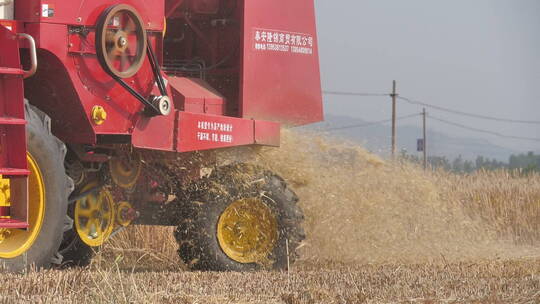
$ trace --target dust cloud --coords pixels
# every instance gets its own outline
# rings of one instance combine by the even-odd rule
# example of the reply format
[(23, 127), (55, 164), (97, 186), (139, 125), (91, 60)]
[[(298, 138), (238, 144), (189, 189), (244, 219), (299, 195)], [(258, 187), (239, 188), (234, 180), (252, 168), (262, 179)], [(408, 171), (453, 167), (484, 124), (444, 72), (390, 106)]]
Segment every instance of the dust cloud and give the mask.
[[(327, 261), (373, 263), (410, 263), (432, 261), (453, 261), (477, 259), (509, 258), (531, 254), (539, 250), (514, 246), (511, 240), (502, 240), (490, 225), (466, 212), (458, 197), (444, 187), (444, 183), (439, 184), (434, 173), (427, 173), (417, 166), (406, 162), (384, 160), (354, 144), (326, 138), (319, 134), (287, 130), (283, 132), (281, 149), (267, 148), (257, 149), (248, 156), (250, 160), (281, 175), (292, 187), (300, 197), (300, 204), (306, 216), (305, 226), (307, 238), (299, 250), (303, 261)], [(231, 159), (230, 155), (223, 155), (225, 159)]]

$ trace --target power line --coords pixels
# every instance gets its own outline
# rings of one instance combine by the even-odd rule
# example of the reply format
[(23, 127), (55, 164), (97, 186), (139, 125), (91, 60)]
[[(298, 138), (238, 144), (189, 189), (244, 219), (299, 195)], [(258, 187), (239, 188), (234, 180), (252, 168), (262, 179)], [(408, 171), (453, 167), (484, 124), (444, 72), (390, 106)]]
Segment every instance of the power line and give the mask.
[(536, 141), (540, 142), (540, 138), (523, 137), (519, 136), (507, 135), (503, 134), (493, 131), (472, 127), (457, 123), (453, 122), (440, 118), (435, 117), (429, 114), (428, 118), (447, 124), (465, 129), (476, 132), (489, 134), (504, 138), (515, 139), (523, 140)]
[[(496, 121), (513, 123), (532, 124), (540, 124), (540, 121), (532, 120), (524, 120), (504, 118), (484, 115), (472, 113), (434, 105), (397, 95), (397, 98), (411, 104), (424, 106), (430, 108), (459, 115), (482, 119)], [(327, 95), (346, 96), (374, 97), (387, 96), (392, 96), (392, 94), (384, 93), (375, 93), (355, 92), (333, 91), (323, 91), (323, 94)]]
[(331, 91), (323, 91), (322, 93), (326, 95), (348, 96), (363, 96), (367, 97), (376, 96), (389, 96), (389, 94), (385, 93), (369, 93), (351, 92)]
[[(385, 120), (377, 121), (373, 122), (369, 122), (361, 124), (352, 125), (340, 127), (325, 129), (321, 131), (335, 131), (347, 129), (357, 128), (380, 124), (387, 123), (392, 121), (392, 119), (387, 119)], [(422, 115), (419, 113), (414, 113), (416, 114), (412, 114), (396, 118), (396, 120), (401, 120)]]
[(470, 113), (461, 111), (443, 107), (430, 104), (414, 100), (401, 96), (396, 97), (399, 99), (415, 105), (420, 105), (438, 110), (469, 117), (477, 118), (481, 119), (497, 121), (514, 123), (533, 124), (540, 124), (540, 121), (521, 120), (513, 119), (502, 118)]

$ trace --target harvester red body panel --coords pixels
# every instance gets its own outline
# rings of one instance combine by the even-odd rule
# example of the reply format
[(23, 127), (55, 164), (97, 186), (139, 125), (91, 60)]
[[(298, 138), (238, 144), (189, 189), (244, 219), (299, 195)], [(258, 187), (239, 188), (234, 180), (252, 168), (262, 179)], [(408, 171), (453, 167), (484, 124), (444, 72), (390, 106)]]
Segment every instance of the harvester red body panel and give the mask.
[[(165, 1), (143, 0), (71, 1), (63, 0), (15, 0), (13, 20), (0, 20), (0, 174), (13, 180), (17, 185), (17, 177), (24, 180), (28, 174), (26, 168), (24, 98), (51, 117), (52, 133), (67, 144), (82, 144), (90, 146), (128, 144), (138, 148), (176, 152), (186, 152), (255, 144), (279, 146), (280, 125), (301, 125), (322, 120), (322, 103), (317, 42), (313, 0), (171, 0)], [(150, 100), (152, 96), (166, 95), (170, 98), (172, 111), (167, 115), (148, 115), (145, 105), (117, 79), (105, 70), (99, 58), (99, 23), (108, 9), (122, 4), (134, 10), (141, 18), (150, 53), (154, 53), (159, 66), (157, 75), (151, 57), (145, 58), (134, 75), (120, 79), (143, 98)], [(23, 69), (29, 69), (28, 44), (16, 34), (25, 32), (36, 40), (38, 65), (37, 74), (23, 81)], [(0, 210), (0, 228), (14, 223), (1, 218), (9, 212)], [(24, 199), (25, 195), (21, 193), (19, 202), (12, 202), (11, 216)], [(160, 91), (159, 78), (165, 83), (165, 91)], [(114, 26), (119, 21), (114, 19), (104, 26)], [(24, 223), (26, 217), (22, 214), (19, 219)]]
[(298, 125), (322, 121), (322, 106), (317, 38), (315, 27), (315, 13), (314, 2), (310, 0), (282, 1), (264, 0), (256, 1), (245, 1), (244, 13), (243, 44), (243, 58), (241, 100), (241, 113), (243, 117), (276, 121), (292, 125)]

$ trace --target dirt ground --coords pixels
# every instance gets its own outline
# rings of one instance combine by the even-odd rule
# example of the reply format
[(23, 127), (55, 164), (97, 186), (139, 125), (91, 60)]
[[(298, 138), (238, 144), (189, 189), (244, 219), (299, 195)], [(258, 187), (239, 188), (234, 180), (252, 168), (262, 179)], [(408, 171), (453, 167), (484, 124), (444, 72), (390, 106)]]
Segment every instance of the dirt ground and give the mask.
[(105, 269), (53, 270), (20, 275), (1, 275), (2, 285), (0, 303), (183, 303), (187, 304), (204, 303), (273, 303), (294, 304), (307, 303), (438, 303), (540, 303), (540, 257), (511, 260), (462, 262), (458, 263), (386, 264), (358, 264), (322, 263), (315, 264), (303, 263), (286, 272), (222, 273), (194, 273), (181, 270), (168, 270), (156, 271), (115, 267), (114, 263)]

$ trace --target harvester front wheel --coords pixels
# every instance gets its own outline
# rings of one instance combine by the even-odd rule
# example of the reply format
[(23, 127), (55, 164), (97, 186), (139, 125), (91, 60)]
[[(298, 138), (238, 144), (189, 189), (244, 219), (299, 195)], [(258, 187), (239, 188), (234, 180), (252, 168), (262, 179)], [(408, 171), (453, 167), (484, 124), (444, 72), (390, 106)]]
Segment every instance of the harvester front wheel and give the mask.
[(253, 166), (242, 164), (220, 167), (207, 179), (197, 186), (197, 193), (182, 206), (182, 220), (175, 233), (179, 246), (179, 255), (190, 269), (209, 271), (247, 271), (261, 269), (284, 269), (297, 258), (296, 249), (305, 236), (302, 227), (303, 215), (297, 204), (298, 198), (287, 186), (284, 180), (271, 172), (260, 170)]
[(30, 171), (28, 195), (29, 205), (29, 221), (30, 227), (27, 231), (14, 229), (5, 233), (0, 244), (0, 269), (15, 272), (27, 270), (29, 267), (46, 268), (54, 262), (58, 262), (62, 258), (57, 254), (62, 238), (63, 232), (66, 228), (66, 213), (69, 194), (72, 186), (71, 181), (66, 175), (63, 164), (66, 151), (66, 146), (50, 132), (50, 123), (48, 117), (38, 110), (26, 104), (27, 134), (27, 152), (28, 166)]

